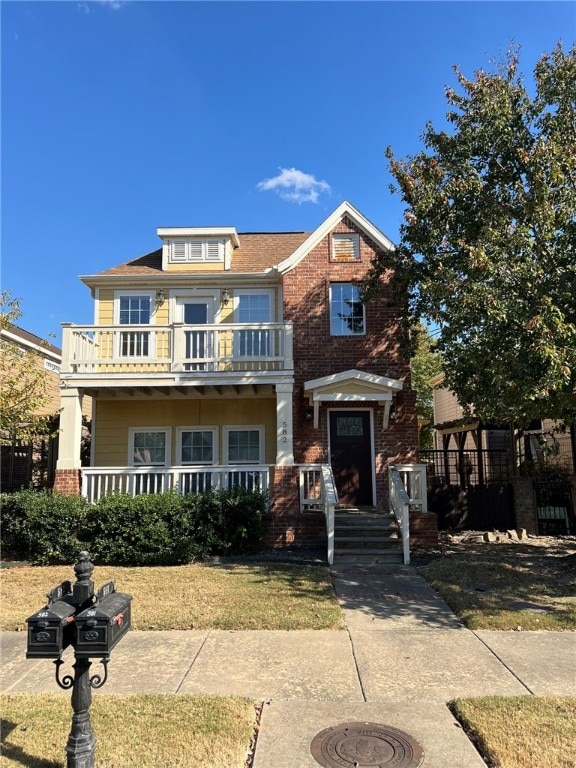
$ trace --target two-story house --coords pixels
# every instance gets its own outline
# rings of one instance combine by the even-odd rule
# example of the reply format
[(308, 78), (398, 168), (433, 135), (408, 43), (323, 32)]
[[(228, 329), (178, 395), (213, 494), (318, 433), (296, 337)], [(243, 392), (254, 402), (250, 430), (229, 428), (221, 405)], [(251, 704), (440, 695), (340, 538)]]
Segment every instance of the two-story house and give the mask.
[[(388, 501), (387, 466), (414, 461), (417, 448), (417, 424), (408, 361), (401, 356), (386, 277), (382, 297), (362, 304), (359, 287), (375, 256), (394, 247), (387, 237), (346, 201), (312, 232), (238, 233), (234, 227), (167, 227), (156, 230), (161, 243), (157, 250), (97, 274), (80, 277), (93, 294), (95, 313), (92, 327), (64, 324), (61, 387), (62, 418), (56, 490), (82, 493), (93, 500), (109, 492), (149, 493), (174, 488), (183, 493), (238, 484), (270, 490), (272, 501), (269, 542), (276, 545), (313, 543), (323, 527), (303, 502), (313, 500), (318, 466), (331, 465), (340, 503), (385, 509)], [(88, 395), (93, 399), (91, 468), (81, 469), (79, 455), (82, 399)]]

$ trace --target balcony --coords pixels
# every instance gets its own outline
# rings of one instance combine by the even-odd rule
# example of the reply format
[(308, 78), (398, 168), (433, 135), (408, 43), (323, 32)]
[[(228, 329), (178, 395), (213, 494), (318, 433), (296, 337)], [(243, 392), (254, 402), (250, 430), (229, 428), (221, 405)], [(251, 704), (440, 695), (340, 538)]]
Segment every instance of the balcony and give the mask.
[(229, 323), (196, 325), (175, 324), (168, 326), (149, 325), (91, 326), (63, 325), (62, 373), (70, 376), (107, 378), (125, 374), (150, 376), (168, 374), (203, 376), (224, 373), (291, 371), (293, 367), (292, 348), (292, 324), (278, 323), (244, 324)]

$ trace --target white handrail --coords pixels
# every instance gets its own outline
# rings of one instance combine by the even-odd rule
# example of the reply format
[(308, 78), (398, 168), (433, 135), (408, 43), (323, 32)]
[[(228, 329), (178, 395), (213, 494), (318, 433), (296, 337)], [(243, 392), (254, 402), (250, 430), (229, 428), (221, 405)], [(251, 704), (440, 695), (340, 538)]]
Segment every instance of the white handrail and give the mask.
[(404, 565), (409, 565), (410, 561), (410, 536), (409, 523), (410, 499), (398, 470), (395, 466), (389, 466), (389, 500), (391, 510), (395, 516), (400, 528), (403, 548), (403, 559)]
[(327, 464), (314, 464), (312, 465), (299, 465), (300, 508), (302, 512), (312, 509), (322, 510), (325, 516), (327, 539), (327, 561), (330, 566), (334, 561), (334, 542), (335, 508), (338, 503), (338, 496), (331, 466)]

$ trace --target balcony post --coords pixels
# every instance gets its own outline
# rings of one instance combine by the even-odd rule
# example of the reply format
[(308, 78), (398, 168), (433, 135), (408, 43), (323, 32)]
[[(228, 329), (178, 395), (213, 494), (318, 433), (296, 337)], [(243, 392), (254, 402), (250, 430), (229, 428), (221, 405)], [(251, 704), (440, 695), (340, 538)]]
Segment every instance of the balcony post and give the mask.
[(284, 370), (291, 370), (294, 368), (293, 353), (293, 323), (286, 323), (284, 334)]
[(71, 323), (62, 323), (62, 352), (61, 365), (60, 369), (62, 374), (71, 372), (71, 367), (70, 363), (72, 354), (72, 348), (73, 332)]
[(277, 444), (276, 465), (294, 465), (293, 446), (293, 420), (292, 415), (293, 383), (276, 384), (277, 416)]

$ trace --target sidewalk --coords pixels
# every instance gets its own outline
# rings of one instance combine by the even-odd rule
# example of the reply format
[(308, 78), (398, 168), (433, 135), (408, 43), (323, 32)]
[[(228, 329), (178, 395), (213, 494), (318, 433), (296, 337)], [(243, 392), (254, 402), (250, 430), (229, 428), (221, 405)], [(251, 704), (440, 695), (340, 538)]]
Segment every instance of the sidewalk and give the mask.
[[(564, 632), (517, 632), (469, 631), (462, 626), (446, 605), (412, 568), (401, 566), (333, 567), (333, 583), (347, 623), (346, 631), (210, 631), (130, 632), (113, 651), (106, 687), (94, 695), (142, 692), (235, 694), (265, 701), (253, 768), (318, 768), (310, 752), (310, 742), (319, 731), (346, 722), (366, 721), (400, 729), (417, 741), (424, 749), (423, 768), (486, 768), (483, 762), (445, 705), (451, 698), (487, 695), (576, 695), (576, 633)], [(25, 660), (26, 633), (3, 633), (0, 678), (4, 692), (57, 692), (51, 662)]]

